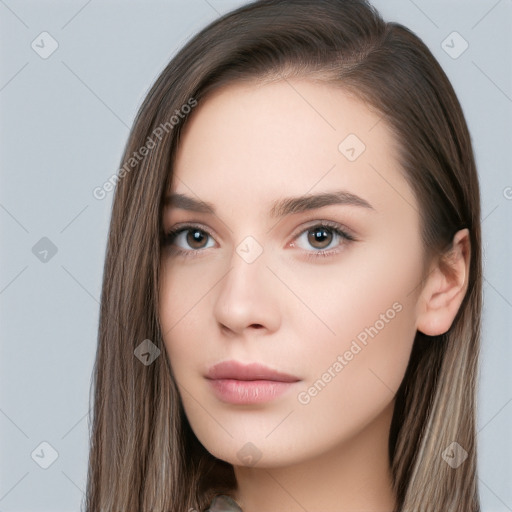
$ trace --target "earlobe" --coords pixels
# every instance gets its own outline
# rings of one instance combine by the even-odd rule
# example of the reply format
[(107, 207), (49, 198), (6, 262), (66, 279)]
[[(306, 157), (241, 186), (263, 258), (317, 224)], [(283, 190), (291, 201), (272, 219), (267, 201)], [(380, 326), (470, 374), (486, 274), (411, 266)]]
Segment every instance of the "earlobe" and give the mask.
[(418, 330), (429, 336), (434, 336), (446, 333), (450, 328), (464, 298), (468, 285), (470, 257), (470, 245), (469, 230), (465, 228), (457, 232), (454, 236), (452, 246), (449, 252), (439, 258), (435, 266), (430, 272), (418, 301), (418, 315), (416, 325)]

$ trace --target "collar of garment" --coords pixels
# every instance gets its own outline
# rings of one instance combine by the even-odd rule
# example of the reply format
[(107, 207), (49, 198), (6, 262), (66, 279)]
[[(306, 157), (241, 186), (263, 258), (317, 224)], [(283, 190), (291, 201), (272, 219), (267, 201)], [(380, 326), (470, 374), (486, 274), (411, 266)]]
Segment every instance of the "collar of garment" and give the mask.
[(225, 495), (216, 495), (213, 499), (210, 505), (206, 512), (243, 512), (239, 505), (229, 496)]

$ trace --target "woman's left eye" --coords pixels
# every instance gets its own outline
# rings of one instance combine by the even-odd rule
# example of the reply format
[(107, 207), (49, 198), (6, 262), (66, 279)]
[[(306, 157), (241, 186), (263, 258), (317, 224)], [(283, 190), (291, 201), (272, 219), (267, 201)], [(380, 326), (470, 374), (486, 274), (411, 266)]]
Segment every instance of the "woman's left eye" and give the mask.
[[(302, 249), (309, 253), (308, 257), (328, 256), (338, 252), (337, 247), (348, 241), (353, 241), (356, 239), (341, 228), (340, 224), (328, 222), (323, 222), (306, 229), (300, 232), (288, 246), (294, 247), (297, 245)], [(168, 246), (172, 245), (176, 245), (175, 251), (186, 256), (196, 256), (203, 249), (207, 249), (214, 246), (213, 237), (210, 232), (197, 226), (189, 225), (183, 225), (166, 233), (164, 239), (164, 245)], [(312, 251), (300, 243), (295, 243), (296, 240), (300, 242), (304, 240), (308, 246), (317, 249)], [(208, 237), (212, 240), (212, 244), (208, 244)]]
[(292, 241), (291, 246), (299, 245), (303, 249), (311, 253), (308, 257), (330, 256), (340, 251), (338, 247), (348, 241), (353, 241), (356, 239), (342, 229), (337, 223), (326, 222), (321, 224), (315, 225), (301, 232), (294, 240), (303, 241), (310, 247), (317, 249), (316, 251), (311, 251), (306, 247)]

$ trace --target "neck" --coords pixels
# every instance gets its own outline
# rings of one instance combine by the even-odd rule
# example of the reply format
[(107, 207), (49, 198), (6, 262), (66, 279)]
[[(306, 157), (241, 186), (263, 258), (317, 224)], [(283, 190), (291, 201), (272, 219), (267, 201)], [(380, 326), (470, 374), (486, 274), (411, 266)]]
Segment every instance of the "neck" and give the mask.
[(325, 512), (393, 512), (395, 508), (395, 496), (393, 490), (388, 450), (389, 433), (394, 403), (393, 401), (372, 423), (349, 439), (345, 439), (327, 452), (292, 466), (264, 468), (239, 466), (234, 467), (238, 486), (234, 496), (245, 512), (255, 512), (259, 511), (300, 512), (318, 510)]

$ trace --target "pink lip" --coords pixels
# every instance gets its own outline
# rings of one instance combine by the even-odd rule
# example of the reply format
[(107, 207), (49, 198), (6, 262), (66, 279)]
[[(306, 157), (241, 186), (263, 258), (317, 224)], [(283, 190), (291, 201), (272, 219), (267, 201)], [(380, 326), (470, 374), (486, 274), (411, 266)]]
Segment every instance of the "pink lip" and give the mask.
[(284, 382), (295, 382), (301, 380), (292, 375), (277, 371), (258, 363), (253, 363), (246, 365), (233, 360), (217, 363), (207, 371), (207, 378), (212, 379), (231, 379), (248, 381), (261, 380)]
[(222, 401), (240, 405), (266, 402), (278, 397), (292, 386), (296, 382), (300, 381), (298, 377), (274, 370), (258, 363), (253, 363), (245, 365), (236, 361), (225, 361), (211, 367), (206, 376), (216, 396)]

